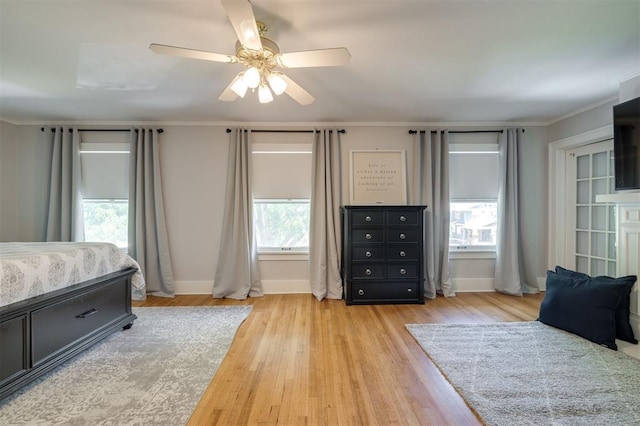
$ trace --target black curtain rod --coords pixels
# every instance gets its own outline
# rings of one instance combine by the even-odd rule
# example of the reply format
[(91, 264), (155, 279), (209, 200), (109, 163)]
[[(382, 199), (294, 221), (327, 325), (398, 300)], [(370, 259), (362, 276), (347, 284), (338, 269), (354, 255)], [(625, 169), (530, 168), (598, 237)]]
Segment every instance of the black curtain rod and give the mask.
[[(129, 129), (78, 129), (78, 131), (103, 132), (128, 132), (131, 130)], [(163, 129), (158, 129), (158, 133), (163, 133)], [(45, 128), (43, 126), (40, 130), (44, 132)], [(134, 129), (136, 133), (137, 131), (138, 133), (138, 129)], [(72, 130), (74, 129), (69, 129), (70, 132), (74, 131)], [(53, 131), (56, 129), (52, 128), (51, 130)]]
[[(458, 134), (471, 133), (503, 133), (503, 130), (454, 130), (447, 132), (450, 133)], [(427, 132), (424, 130), (409, 130), (409, 134), (414, 134), (418, 133), (418, 132), (423, 134)], [(433, 130), (432, 129), (431, 133), (437, 133), (437, 131)], [(522, 130), (523, 134), (525, 131), (523, 128)]]
[[(450, 131), (447, 133), (503, 133), (503, 130), (460, 130), (458, 131)], [(419, 133), (423, 134), (427, 132), (424, 130), (409, 130), (409, 134), (414, 134)], [(436, 133), (439, 131), (433, 130), (432, 129), (431, 133)]]
[[(316, 133), (320, 131), (314, 130), (283, 130), (271, 129), (253, 130), (252, 128), (251, 132), (258, 133)], [(339, 129), (338, 132), (343, 134), (346, 133), (346, 129)], [(230, 133), (233, 129), (227, 128), (225, 132)]]

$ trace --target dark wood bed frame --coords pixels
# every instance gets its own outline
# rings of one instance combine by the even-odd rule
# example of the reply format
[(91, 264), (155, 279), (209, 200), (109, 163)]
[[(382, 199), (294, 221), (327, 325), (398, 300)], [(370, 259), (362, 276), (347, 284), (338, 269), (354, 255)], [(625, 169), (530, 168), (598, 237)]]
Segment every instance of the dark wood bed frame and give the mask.
[(136, 271), (133, 267), (22, 301), (0, 307), (0, 400), (118, 330), (130, 328), (136, 318), (131, 309), (131, 277)]

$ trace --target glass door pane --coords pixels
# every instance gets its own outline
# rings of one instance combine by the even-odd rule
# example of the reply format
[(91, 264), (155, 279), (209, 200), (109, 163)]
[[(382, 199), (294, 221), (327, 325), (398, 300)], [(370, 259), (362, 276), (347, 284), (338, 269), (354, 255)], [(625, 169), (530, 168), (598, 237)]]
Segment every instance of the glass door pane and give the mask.
[(567, 221), (568, 227), (567, 232), (571, 232), (568, 259), (573, 258), (575, 263), (569, 266), (580, 272), (595, 276), (600, 275), (616, 276), (615, 205), (608, 203), (601, 203), (596, 201), (596, 196), (602, 194), (608, 194), (612, 192), (613, 169), (613, 142), (609, 140), (577, 148), (567, 153), (569, 180), (568, 193), (571, 197), (573, 215)]

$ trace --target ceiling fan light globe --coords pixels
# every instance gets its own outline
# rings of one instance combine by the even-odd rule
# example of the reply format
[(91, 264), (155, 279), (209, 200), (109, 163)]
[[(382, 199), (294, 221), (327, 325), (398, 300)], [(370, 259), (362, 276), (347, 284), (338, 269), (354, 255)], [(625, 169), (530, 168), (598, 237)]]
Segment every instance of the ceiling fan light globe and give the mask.
[(247, 91), (248, 87), (246, 83), (242, 77), (238, 77), (232, 84), (230, 88), (240, 97), (243, 98), (245, 95)]
[(246, 84), (249, 88), (254, 89), (258, 87), (260, 83), (261, 78), (259, 70), (255, 67), (251, 67), (243, 74), (243, 79)]
[(258, 90), (258, 94), (259, 102), (262, 103), (268, 103), (273, 101), (273, 96), (270, 89), (265, 85), (260, 85), (260, 86)]
[(266, 78), (271, 88), (276, 95), (280, 95), (286, 91), (287, 87), (287, 83), (281, 76), (276, 73), (272, 73)]

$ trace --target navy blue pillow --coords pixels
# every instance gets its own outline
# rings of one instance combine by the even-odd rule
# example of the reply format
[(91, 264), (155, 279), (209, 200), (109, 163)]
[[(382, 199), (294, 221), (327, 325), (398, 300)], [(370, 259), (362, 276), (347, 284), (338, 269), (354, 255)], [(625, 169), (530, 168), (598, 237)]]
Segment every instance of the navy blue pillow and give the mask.
[(630, 315), (630, 296), (632, 288), (638, 277), (632, 275), (618, 278), (614, 278), (606, 276), (589, 277), (589, 275), (573, 271), (557, 266), (556, 265), (555, 272), (561, 275), (578, 278), (585, 278), (589, 280), (594, 280), (603, 284), (623, 285), (626, 289), (615, 314), (616, 322), (616, 338), (635, 344), (639, 341), (635, 338), (633, 330), (629, 321)]
[(582, 277), (574, 277), (558, 274), (552, 271), (547, 271), (546, 295), (541, 304), (538, 320), (545, 324), (571, 332), (591, 341), (617, 351), (615, 312), (626, 289), (624, 285), (605, 284)]

